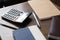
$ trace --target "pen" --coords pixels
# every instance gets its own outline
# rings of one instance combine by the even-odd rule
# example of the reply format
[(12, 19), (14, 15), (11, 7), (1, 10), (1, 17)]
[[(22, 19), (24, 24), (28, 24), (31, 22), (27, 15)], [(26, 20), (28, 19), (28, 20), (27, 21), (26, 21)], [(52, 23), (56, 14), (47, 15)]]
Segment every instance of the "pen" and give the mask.
[(0, 23), (0, 25), (5, 26), (3, 27), (7, 27), (11, 29), (17, 30), (19, 28), (15, 28), (4, 24)]
[(34, 12), (32, 13), (35, 19), (38, 26), (39, 28), (40, 26), (40, 25), (36, 16)]

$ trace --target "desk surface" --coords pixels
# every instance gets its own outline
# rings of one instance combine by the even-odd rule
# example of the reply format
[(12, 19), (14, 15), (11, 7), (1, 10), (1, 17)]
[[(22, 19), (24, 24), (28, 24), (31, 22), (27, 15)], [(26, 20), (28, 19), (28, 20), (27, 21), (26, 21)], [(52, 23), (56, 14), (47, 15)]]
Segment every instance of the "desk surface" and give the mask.
[(40, 19), (44, 19), (49, 18), (53, 16), (60, 15), (60, 11), (56, 8), (50, 0), (30, 0), (32, 1), (28, 1), (28, 2), (32, 8), (38, 16)]
[[(22, 3), (14, 5), (0, 9), (0, 23), (8, 25), (12, 27), (18, 28), (19, 27), (21, 26), (19, 26), (17, 27), (17, 26), (10, 23), (1, 19), (2, 14), (3, 15), (8, 11), (13, 8), (16, 9), (20, 10), (21, 11), (25, 11), (32, 12), (33, 11), (27, 2), (23, 2), (25, 3)], [(7, 27), (1, 26), (0, 24), (0, 35), (2, 39), (3, 40), (14, 40), (13, 37), (13, 32), (14, 30)], [(34, 20), (30, 20), (32, 21), (27, 25), (35, 25), (36, 23), (34, 17), (32, 15), (28, 18), (32, 18)], [(37, 31), (37, 30), (36, 29), (36, 31)], [(45, 40), (45, 39), (44, 38), (44, 40)]]

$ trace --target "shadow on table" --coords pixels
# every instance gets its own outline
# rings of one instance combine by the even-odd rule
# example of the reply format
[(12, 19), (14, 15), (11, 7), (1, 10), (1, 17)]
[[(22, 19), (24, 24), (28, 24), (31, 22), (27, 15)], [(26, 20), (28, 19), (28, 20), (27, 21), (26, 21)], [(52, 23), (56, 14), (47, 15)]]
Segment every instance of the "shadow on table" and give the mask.
[(24, 27), (28, 26), (28, 24), (32, 21), (31, 18), (27, 18), (27, 19), (23, 21), (23, 23), (14, 22), (9, 20), (7, 20), (3, 18), (4, 20), (20, 28), (24, 28)]

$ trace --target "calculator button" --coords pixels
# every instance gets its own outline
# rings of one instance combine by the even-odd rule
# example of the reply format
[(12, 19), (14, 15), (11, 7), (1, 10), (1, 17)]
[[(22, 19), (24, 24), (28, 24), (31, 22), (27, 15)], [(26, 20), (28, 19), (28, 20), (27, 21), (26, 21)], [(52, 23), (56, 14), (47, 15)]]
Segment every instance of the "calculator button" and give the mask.
[(8, 12), (6, 13), (8, 13), (15, 16), (20, 16), (21, 12), (17, 10), (13, 9), (12, 9)]

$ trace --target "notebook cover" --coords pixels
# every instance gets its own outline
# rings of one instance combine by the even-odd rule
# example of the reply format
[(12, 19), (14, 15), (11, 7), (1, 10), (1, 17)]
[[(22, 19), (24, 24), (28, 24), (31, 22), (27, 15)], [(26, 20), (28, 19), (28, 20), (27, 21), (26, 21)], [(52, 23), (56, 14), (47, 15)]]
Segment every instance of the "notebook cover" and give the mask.
[(22, 28), (24, 29), (20, 29), (13, 32), (13, 35), (15, 40), (35, 40), (35, 39), (28, 28)]

